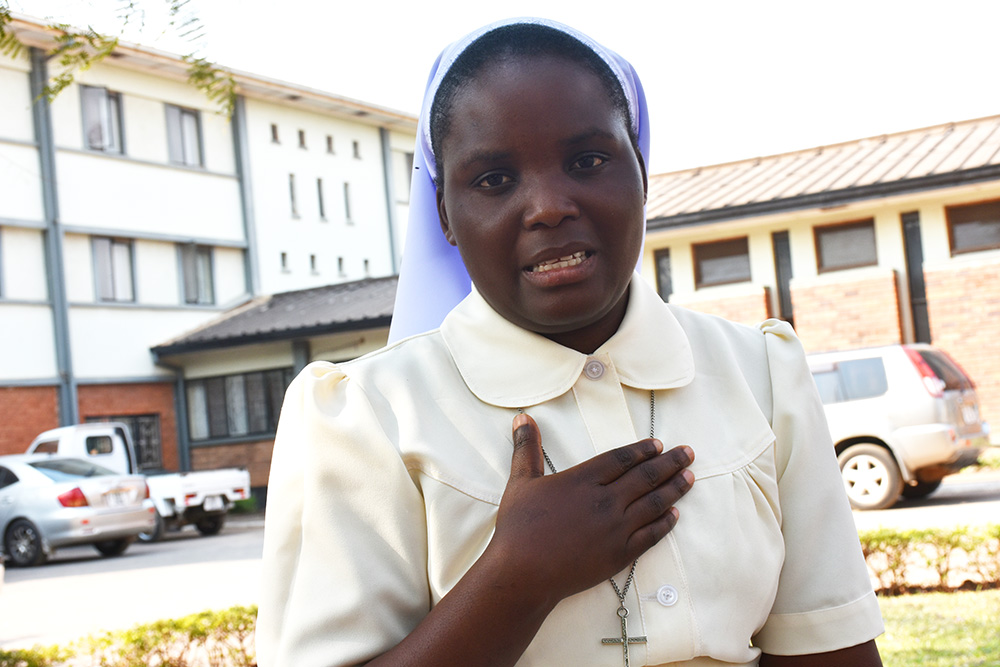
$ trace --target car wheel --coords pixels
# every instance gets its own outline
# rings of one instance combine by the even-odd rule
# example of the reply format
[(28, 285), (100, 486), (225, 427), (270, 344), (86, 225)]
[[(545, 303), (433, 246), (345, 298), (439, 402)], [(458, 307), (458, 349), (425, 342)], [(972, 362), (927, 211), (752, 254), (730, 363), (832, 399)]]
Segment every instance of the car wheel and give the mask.
[(940, 487), (942, 480), (936, 480), (925, 482), (919, 482), (914, 485), (907, 485), (903, 487), (902, 494), (904, 498), (913, 499), (924, 498), (932, 493)]
[(36, 566), (42, 563), (46, 558), (43, 548), (41, 535), (35, 525), (27, 519), (17, 519), (11, 523), (6, 532), (4, 539), (4, 544), (6, 553), (13, 564), (20, 567)]
[(154, 526), (148, 531), (139, 533), (137, 537), (139, 541), (147, 543), (155, 542), (162, 539), (164, 528), (164, 522), (162, 517), (158, 512), (154, 511)]
[(903, 481), (897, 464), (891, 452), (885, 448), (873, 444), (863, 443), (848, 447), (838, 456), (838, 460), (848, 497), (853, 508), (861, 510), (872, 510), (890, 508), (897, 500), (903, 489)]
[(118, 540), (107, 540), (94, 543), (94, 548), (104, 556), (109, 557), (119, 556), (126, 551), (131, 541), (127, 539), (122, 539)]
[(196, 528), (203, 536), (210, 536), (218, 534), (221, 530), (225, 521), (225, 515), (219, 515), (217, 516), (213, 516), (205, 517), (196, 522)]

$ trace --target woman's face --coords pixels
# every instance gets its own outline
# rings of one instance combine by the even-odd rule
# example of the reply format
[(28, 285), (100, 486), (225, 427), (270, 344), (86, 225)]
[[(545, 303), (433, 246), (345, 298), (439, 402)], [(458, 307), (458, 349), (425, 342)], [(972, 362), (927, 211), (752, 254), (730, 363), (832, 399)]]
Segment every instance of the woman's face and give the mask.
[(644, 227), (645, 177), (628, 134), (624, 113), (614, 107), (599, 77), (581, 65), (559, 57), (505, 58), (486, 68), (457, 92), (452, 104), (449, 129), (441, 142), (443, 184), (437, 195), (442, 227), (449, 242), (457, 246), (477, 290), (495, 310), (511, 322), (589, 354), (617, 331), (627, 304), (627, 288), (641, 248)]

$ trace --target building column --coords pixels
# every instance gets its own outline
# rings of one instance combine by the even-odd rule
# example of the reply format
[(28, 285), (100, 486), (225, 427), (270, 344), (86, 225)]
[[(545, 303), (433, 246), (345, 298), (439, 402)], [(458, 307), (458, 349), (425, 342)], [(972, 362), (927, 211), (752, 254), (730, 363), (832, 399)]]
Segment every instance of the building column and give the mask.
[(68, 300), (66, 294), (63, 249), (63, 233), (59, 218), (58, 194), (55, 164), (55, 151), (50, 106), (44, 91), (48, 79), (47, 70), (47, 55), (40, 49), (32, 47), (30, 51), (31, 70), (30, 75), (33, 121), (40, 166), (42, 197), (45, 222), (44, 245), (47, 285), (53, 318), (53, 328), (57, 369), (59, 377), (59, 421), (61, 425), (78, 424), (79, 416), (76, 379), (73, 370), (70, 341)]

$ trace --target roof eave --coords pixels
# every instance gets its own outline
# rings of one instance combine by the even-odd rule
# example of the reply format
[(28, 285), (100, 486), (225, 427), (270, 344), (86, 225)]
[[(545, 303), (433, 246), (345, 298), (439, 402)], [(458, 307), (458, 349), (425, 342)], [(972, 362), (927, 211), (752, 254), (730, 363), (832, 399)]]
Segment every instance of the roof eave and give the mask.
[(261, 343), (287, 341), (324, 335), (331, 335), (355, 331), (388, 327), (391, 321), (391, 314), (372, 318), (367, 318), (338, 323), (260, 332), (239, 336), (160, 345), (150, 348), (155, 361), (180, 354), (236, 347)]
[(1000, 180), (1000, 165), (988, 165), (983, 167), (885, 183), (878, 183), (833, 191), (816, 193), (737, 206), (711, 209), (649, 219), (647, 223), (647, 230), (654, 231), (801, 210), (829, 207), (865, 200), (993, 180)]

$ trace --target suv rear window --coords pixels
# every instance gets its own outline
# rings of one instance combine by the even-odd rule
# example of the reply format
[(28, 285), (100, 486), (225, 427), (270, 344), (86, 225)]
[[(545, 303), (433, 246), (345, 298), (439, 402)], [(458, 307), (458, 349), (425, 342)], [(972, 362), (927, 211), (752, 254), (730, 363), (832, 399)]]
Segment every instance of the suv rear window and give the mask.
[(973, 383), (949, 356), (939, 351), (918, 349), (917, 352), (938, 377), (945, 383), (945, 390), (965, 390), (974, 388)]
[(76, 478), (113, 475), (117, 474), (104, 467), (79, 459), (66, 458), (32, 462), (31, 466), (54, 481), (70, 481)]
[(812, 373), (822, 401), (825, 404), (876, 397), (885, 394), (888, 388), (884, 365), (880, 357), (866, 359), (846, 360), (831, 365), (813, 369)]

